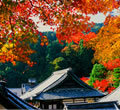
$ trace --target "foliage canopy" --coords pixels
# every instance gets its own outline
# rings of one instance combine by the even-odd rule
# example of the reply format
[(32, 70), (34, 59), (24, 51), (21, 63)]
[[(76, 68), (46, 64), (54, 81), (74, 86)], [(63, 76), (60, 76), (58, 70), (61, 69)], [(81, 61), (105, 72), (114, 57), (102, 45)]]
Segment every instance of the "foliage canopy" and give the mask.
[[(26, 63), (31, 66), (35, 63), (31, 62), (28, 56), (33, 53), (34, 53), (34, 51), (30, 49), (30, 44), (28, 43), (36, 43), (37, 41), (37, 37), (38, 33), (37, 26), (31, 18), (31, 17), (36, 16), (40, 19), (37, 23), (42, 22), (51, 26), (56, 24), (57, 28), (56, 34), (59, 41), (66, 40), (67, 42), (76, 41), (75, 36), (77, 34), (80, 32), (89, 32), (90, 28), (93, 24), (93, 23), (88, 22), (90, 18), (86, 15), (89, 14), (96, 14), (99, 12), (104, 13), (104, 14), (115, 9), (119, 8), (120, 2), (119, 0), (1, 0), (0, 3), (0, 61), (3, 62), (9, 61), (11, 62), (15, 65), (16, 61), (22, 61)], [(46, 42), (45, 44), (49, 44), (45, 40), (42, 40)]]

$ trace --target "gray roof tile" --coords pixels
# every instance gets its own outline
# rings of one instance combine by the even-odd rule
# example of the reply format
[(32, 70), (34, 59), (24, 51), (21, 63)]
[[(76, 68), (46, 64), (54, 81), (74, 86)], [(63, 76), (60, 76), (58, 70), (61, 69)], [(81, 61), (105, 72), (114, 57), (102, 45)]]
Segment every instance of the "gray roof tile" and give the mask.
[(120, 106), (120, 86), (117, 88), (112, 92), (106, 96), (105, 96), (99, 100), (99, 102), (103, 102), (112, 101), (118, 101), (118, 102)]
[(64, 108), (66, 108), (66, 110), (72, 109), (73, 110), (78, 110), (76, 109), (81, 110), (89, 110), (87, 109), (94, 110), (119, 110), (117, 103), (118, 102), (112, 101), (108, 102), (98, 102), (92, 103), (88, 103), (80, 104), (82, 103), (72, 104), (66, 104)]
[[(100, 97), (105, 95), (104, 94), (94, 89), (82, 81), (75, 75), (72, 73), (72, 69), (70, 68), (68, 68), (66, 69), (54, 72), (50, 77), (41, 83), (30, 91), (27, 92), (20, 97), (23, 99), (27, 99), (29, 100), (31, 98), (35, 98), (35, 97), (40, 100), (44, 96), (43, 100), (44, 99), (46, 100), (47, 98), (52, 100), (53, 99), (69, 98), (67, 97), (71, 98), (75, 96), (76, 94), (77, 96), (75, 97), (85, 97), (96, 96)], [(79, 85), (79, 89), (77, 86), (76, 90), (75, 88), (68, 87), (69, 89), (69, 90), (66, 88), (62, 89), (58, 87), (57, 86), (64, 83), (63, 82), (63, 81), (68, 78), (68, 80), (70, 76), (71, 80), (72, 78), (71, 82), (75, 82), (78, 86)], [(54, 88), (57, 87), (57, 89)]]

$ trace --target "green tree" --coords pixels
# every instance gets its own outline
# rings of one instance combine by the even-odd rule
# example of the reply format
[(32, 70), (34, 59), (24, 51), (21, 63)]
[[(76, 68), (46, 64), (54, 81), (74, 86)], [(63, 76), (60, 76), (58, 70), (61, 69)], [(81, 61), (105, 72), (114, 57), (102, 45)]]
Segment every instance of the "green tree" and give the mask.
[(16, 66), (14, 66), (9, 62), (7, 63), (0, 63), (0, 79), (5, 80), (6, 80), (7, 84), (7, 87), (19, 87), (22, 85), (20, 84), (27, 81), (27, 75), (26, 74), (22, 74), (25, 68), (26, 64), (19, 62), (16, 63)]
[(101, 64), (94, 64), (92, 71), (90, 74), (90, 79), (89, 83), (92, 87), (93, 85), (93, 83), (97, 80), (101, 81), (103, 79), (106, 77), (104, 73), (108, 72), (107, 71), (105, 67)]
[(69, 45), (67, 49), (65, 49), (65, 50), (62, 55), (62, 56), (64, 59), (64, 63), (65, 63), (64, 67), (71, 67), (76, 75), (79, 77), (85, 76), (89, 76), (89, 74), (91, 70), (93, 65), (92, 65), (91, 61), (93, 57), (93, 53), (94, 53), (91, 49), (87, 49), (87, 48), (83, 46), (83, 40), (81, 40), (79, 44), (80, 45), (75, 45), (73, 44)]
[(59, 40), (56, 40), (52, 42), (47, 46), (47, 52), (46, 50), (47, 56), (46, 57), (47, 61), (51, 62), (52, 61), (56, 58), (60, 56), (61, 56), (61, 50), (63, 49), (64, 45), (62, 45), (57, 41)]
[(58, 70), (63, 69), (64, 62), (64, 58), (63, 57), (59, 57), (55, 59), (54, 58), (53, 62), (50, 63), (53, 65), (53, 71), (57, 71)]
[(113, 71), (114, 80), (113, 78), (114, 84), (112, 85), (116, 88), (119, 86), (120, 82), (120, 68), (115, 68)]

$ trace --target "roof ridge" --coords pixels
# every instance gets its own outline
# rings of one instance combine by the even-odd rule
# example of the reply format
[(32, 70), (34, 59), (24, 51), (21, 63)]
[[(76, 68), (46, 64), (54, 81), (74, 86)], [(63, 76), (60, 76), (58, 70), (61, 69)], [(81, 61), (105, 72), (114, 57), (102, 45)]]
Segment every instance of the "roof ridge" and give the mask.
[[(52, 85), (57, 82), (58, 80), (60, 80), (60, 78), (64, 77), (66, 75), (64, 73), (58, 80), (54, 81), (53, 83), (48, 86), (49, 86), (43, 89), (40, 93), (46, 90), (46, 89), (48, 90), (52, 88), (49, 88)], [(60, 81), (58, 84), (62, 81)], [(49, 89), (46, 88), (49, 88)], [(53, 87), (54, 87), (54, 86)]]
[[(53, 72), (50, 76), (40, 83), (35, 87), (32, 89), (32, 90), (36, 88), (40, 85), (44, 83), (46, 80), (50, 79), (53, 75), (57, 74), (57, 72), (63, 71), (61, 70), (60, 70), (58, 71)], [(69, 68), (65, 69), (64, 70), (64, 71), (68, 69)], [(63, 74), (65, 74), (64, 72)], [(68, 71), (67, 70), (67, 72), (68, 72)], [(61, 73), (62, 75), (62, 72)]]
[[(80, 85), (84, 88), (90, 89), (94, 91), (97, 91), (97, 90), (94, 89), (85, 83), (81, 80), (73, 73), (71, 68), (66, 68), (68, 69), (61, 70), (54, 72), (52, 72), (54, 73), (50, 75), (52, 76), (50, 76), (45, 80), (39, 84), (37, 85), (39, 86), (34, 87), (31, 91), (27, 92), (21, 96), (21, 98), (26, 99), (30, 98), (30, 95), (32, 97), (36, 97), (36, 95), (41, 94), (43, 92), (45, 92), (51, 90), (51, 88), (53, 88), (57, 85), (61, 83), (61, 81), (62, 81), (68, 76), (72, 77), (73, 81), (74, 80)], [(100, 91), (97, 92), (100, 96), (103, 95)]]
[[(54, 75), (59, 74), (64, 74), (69, 72), (67, 71), (71, 71), (72, 70), (69, 66), (69, 68), (64, 69), (53, 72)], [(65, 73), (64, 72), (65, 70)]]
[[(68, 71), (70, 70), (70, 68), (64, 69), (63, 71), (62, 70), (56, 71), (56, 73), (54, 71), (53, 74), (52, 74), (47, 79), (40, 83), (40, 84), (37, 85), (36, 87), (33, 88), (32, 89), (31, 91), (28, 91), (24, 94), (21, 96), (21, 99), (24, 95), (26, 95), (26, 93), (29, 93), (40, 87), (38, 87), (45, 83), (47, 80), (49, 80), (50, 78), (53, 77), (54, 75), (58, 75), (56, 74), (57, 72), (60, 72), (61, 73), (61, 77), (57, 81), (60, 80), (62, 77), (65, 77), (65, 75), (67, 75)], [(48, 91), (50, 88), (49, 87), (51, 86), (57, 82), (55, 81), (48, 85), (47, 87), (43, 88), (44, 89), (38, 92), (37, 94), (38, 94), (44, 91), (47, 89)], [(61, 81), (59, 82), (60, 83)], [(64, 73), (62, 74), (62, 73)], [(64, 71), (65, 71), (65, 72)], [(54, 87), (54, 86), (53, 86)], [(48, 89), (47, 88), (48, 88)]]

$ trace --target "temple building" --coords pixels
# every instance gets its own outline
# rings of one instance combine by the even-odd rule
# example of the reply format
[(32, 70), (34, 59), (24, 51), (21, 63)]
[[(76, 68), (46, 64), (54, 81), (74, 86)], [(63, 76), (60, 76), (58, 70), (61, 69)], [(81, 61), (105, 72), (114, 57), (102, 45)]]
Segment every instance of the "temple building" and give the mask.
[(63, 109), (64, 105), (64, 104), (69, 103), (86, 103), (95, 102), (100, 98), (104, 96), (104, 94), (99, 91), (96, 90), (91, 87), (85, 83), (81, 80), (74, 74), (73, 73), (71, 68), (68, 68), (66, 69), (54, 72), (53, 73), (51, 76), (41, 83), (36, 86), (36, 87), (22, 95), (21, 98), (25, 100), (30, 101), (34, 103), (40, 103), (37, 105), (41, 105), (39, 107), (43, 109)]
[(35, 109), (36, 109), (36, 108), (29, 104), (25, 101), (21, 99), (13, 93), (8, 89), (5, 87), (5, 82), (4, 81), (0, 81), (0, 110), (3, 109), (7, 110), (8, 109), (12, 109), (10, 110), (15, 109), (22, 109), (20, 110), (28, 109), (33, 109), (31, 110)]
[(82, 103), (70, 104), (66, 104), (64, 105), (64, 109), (62, 110), (119, 110), (119, 109), (118, 105), (116, 101), (110, 101), (106, 102), (100, 102), (88, 103), (80, 104)]

